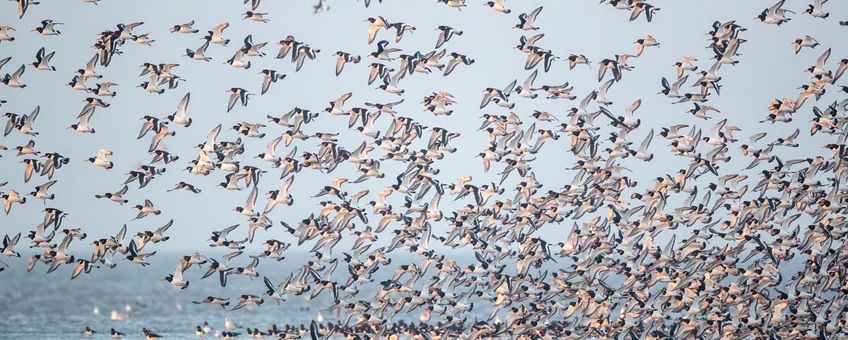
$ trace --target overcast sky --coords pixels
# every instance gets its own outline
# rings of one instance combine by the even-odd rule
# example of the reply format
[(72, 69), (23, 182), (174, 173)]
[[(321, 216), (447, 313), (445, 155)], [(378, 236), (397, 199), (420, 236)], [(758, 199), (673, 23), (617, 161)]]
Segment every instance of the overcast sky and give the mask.
[[(477, 154), (484, 148), (488, 136), (476, 131), (482, 113), (507, 113), (494, 105), (478, 110), (483, 88), (506, 86), (511, 80), (523, 81), (531, 72), (523, 69), (526, 55), (513, 48), (524, 32), (514, 29), (519, 13), (532, 11), (541, 1), (506, 1), (513, 14), (500, 14), (472, 0), (462, 12), (430, 1), (388, 1), (366, 8), (358, 1), (329, 0), (331, 10), (313, 16), (310, 1), (264, 1), (258, 11), (268, 13), (269, 24), (243, 21), (240, 15), (248, 8), (239, 1), (161, 1), (134, 2), (105, 0), (96, 5), (70, 1), (42, 1), (18, 21), (12, 1), (1, 5), (0, 23), (14, 27), (15, 42), (0, 42), (0, 58), (13, 57), (0, 73), (11, 73), (23, 63), (31, 64), (40, 46), (57, 53), (53, 60), (56, 72), (27, 69), (23, 78), (27, 89), (0, 88), (4, 112), (27, 114), (38, 104), (36, 150), (60, 153), (72, 160), (56, 173), (55, 199), (45, 205), (33, 199), (0, 217), (0, 234), (26, 232), (40, 222), (44, 207), (56, 207), (69, 213), (64, 226), (80, 227), (98, 239), (114, 233), (126, 222), (131, 233), (158, 227), (174, 218), (170, 241), (157, 247), (204, 251), (209, 232), (246, 221), (231, 209), (243, 205), (249, 191), (228, 191), (213, 187), (224, 179), (220, 171), (204, 177), (182, 171), (212, 128), (221, 123), (227, 129), (237, 122), (266, 122), (266, 115), (279, 116), (296, 106), (320, 112), (340, 93), (354, 92), (346, 107), (363, 106), (363, 102), (387, 102), (399, 99), (365, 83), (376, 44), (367, 45), (367, 17), (381, 15), (391, 22), (405, 22), (418, 28), (396, 45), (390, 32), (379, 32), (378, 39), (387, 39), (408, 54), (433, 50), (441, 24), (465, 31), (444, 45), (448, 52), (459, 52), (475, 59), (474, 65), (459, 65), (451, 76), (416, 74), (401, 81), (405, 100), (396, 110), (430, 127), (442, 127), (463, 135), (453, 143), (460, 150), (436, 163), (442, 182), (451, 182), (459, 175), (473, 175), (476, 185), (498, 180), (499, 166), (485, 174)], [(537, 22), (545, 36), (538, 44), (562, 58), (572, 53), (586, 55), (594, 64), (570, 70), (560, 59), (547, 74), (541, 71), (535, 85), (571, 83), (579, 100), (598, 86), (596, 61), (624, 53), (635, 53), (634, 41), (651, 33), (662, 45), (629, 62), (636, 67), (610, 90), (611, 110), (618, 113), (639, 97), (644, 101), (637, 114), (643, 126), (630, 137), (637, 145), (652, 127), (693, 123), (707, 131), (721, 117), (741, 128), (740, 141), (757, 132), (768, 131), (768, 140), (790, 134), (796, 127), (808, 132), (812, 105), (804, 106), (792, 124), (762, 125), (771, 98), (797, 98), (799, 86), (809, 81), (804, 72), (828, 46), (833, 48), (832, 64), (848, 55), (845, 28), (837, 26), (848, 8), (844, 1), (830, 1), (826, 6), (832, 17), (826, 20), (796, 14), (783, 28), (751, 20), (772, 1), (654, 1), (661, 9), (650, 24), (643, 19), (628, 23), (629, 13), (598, 5), (597, 1), (547, 1)], [(708, 69), (712, 63), (706, 34), (714, 20), (735, 20), (746, 29), (739, 65), (722, 67), (722, 93), (709, 102), (721, 110), (711, 122), (698, 121), (686, 113), (691, 104), (674, 104), (659, 94), (661, 77), (674, 78), (673, 63), (688, 55), (698, 56), (700, 69)], [(102, 98), (112, 106), (97, 109), (91, 122), (97, 133), (82, 135), (65, 128), (74, 123), (87, 95), (65, 86), (96, 52), (91, 46), (99, 32), (135, 21), (144, 21), (133, 33), (151, 33), (153, 47), (127, 42), (108, 68), (97, 67), (104, 81), (118, 82), (116, 98)], [(153, 158), (146, 153), (150, 137), (135, 140), (143, 115), (162, 117), (172, 113), (185, 93), (192, 92), (188, 115), (195, 120), (189, 128), (171, 125), (178, 135), (166, 139), (167, 149), (182, 158), (142, 191), (130, 184), (129, 206), (94, 199), (94, 194), (119, 190), (127, 172)], [(295, 176), (295, 206), (276, 208), (270, 215), (276, 226), (256, 237), (287, 239), (277, 221), (293, 224), (317, 210), (313, 195), (335, 177), (355, 177), (352, 166), (346, 163), (329, 175), (306, 169)], [(546, 145), (532, 169), (548, 191), (571, 182), (574, 172), (564, 170), (576, 161), (563, 140)], [(685, 160), (669, 155), (665, 141), (656, 137), (651, 147), (657, 158), (647, 164), (631, 159), (621, 161), (635, 171), (631, 176), (643, 182), (686, 166)], [(158, 96), (134, 87), (147, 79), (138, 75), (144, 62), (181, 64), (172, 71), (186, 81)], [(38, 176), (23, 184), (23, 166), (13, 150), (0, 152), (0, 182), (10, 182), (0, 190), (26, 193), (48, 179)], [(321, 51), (315, 61), (307, 61), (299, 73), (289, 61), (275, 59), (278, 41), (289, 35)], [(254, 96), (247, 107), (238, 106), (226, 114), (229, 87), (242, 87), (258, 94), (264, 67), (287, 74), (263, 96)], [(232, 25), (223, 34), (233, 40), (228, 47), (213, 45), (209, 49), (210, 63), (182, 58), (186, 48), (197, 49), (203, 32), (226, 20)], [(364, 137), (346, 130), (347, 117), (323, 115), (315, 122), (305, 126), (305, 133), (344, 132), (339, 144), (353, 151)], [(529, 124), (533, 110), (551, 111), (559, 118), (578, 101), (517, 99), (514, 111)], [(250, 70), (235, 69), (225, 64), (249, 33), (255, 43), (267, 41), (264, 58), (252, 58)], [(455, 95), (454, 115), (436, 117), (423, 110), (420, 99), (434, 91), (447, 91)], [(265, 140), (246, 139), (242, 165), (268, 166), (252, 156), (264, 151), (266, 143), (285, 130), (269, 123)], [(780, 151), (788, 158), (821, 154), (828, 137), (817, 136), (812, 144), (807, 132), (800, 135), (801, 148)], [(392, 182), (400, 167), (384, 161), (385, 179), (346, 186), (348, 192), (370, 189), (372, 197)], [(348, 64), (340, 77), (333, 75), (337, 49), (364, 56), (358, 65)], [(102, 148), (113, 150), (114, 169), (107, 171), (84, 161)], [(150, 198), (164, 214), (131, 221), (137, 212), (130, 207)], [(59, 36), (47, 37), (30, 31), (46, 18), (62, 23)], [(823, 45), (794, 54), (791, 41), (808, 33)], [(261, 181), (259, 207), (264, 206), (264, 193), (278, 186), (279, 170), (271, 170)], [(199, 34), (169, 34), (170, 26), (195, 20)], [(199, 187), (204, 193), (164, 192), (182, 179)], [(31, 139), (14, 131), (0, 142), (11, 149)], [(571, 223), (547, 227), (542, 234), (554, 238), (564, 236)], [(741, 169), (750, 161), (731, 149), (733, 160), (726, 169)], [(299, 152), (317, 150), (317, 141), (297, 142)], [(785, 6), (800, 13), (809, 1), (789, 1)], [(218, 140), (235, 140), (234, 130), (224, 130)], [(831, 92), (816, 105), (825, 106), (836, 98)], [(447, 233), (445, 224), (436, 224), (434, 234)], [(285, 155), (291, 148), (278, 148), (277, 155)], [(449, 197), (443, 198), (444, 210), (450, 208)], [(536, 124), (556, 131), (556, 124)], [(504, 185), (514, 187), (517, 175)], [(381, 126), (388, 124), (390, 117), (382, 117)]]

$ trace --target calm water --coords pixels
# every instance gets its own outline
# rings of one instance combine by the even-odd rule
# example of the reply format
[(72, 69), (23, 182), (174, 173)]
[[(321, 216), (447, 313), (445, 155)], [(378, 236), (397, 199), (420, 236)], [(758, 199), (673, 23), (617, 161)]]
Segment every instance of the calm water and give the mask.
[[(265, 290), (262, 278), (253, 279), (230, 276), (227, 287), (221, 288), (216, 275), (200, 281), (205, 270), (192, 265), (185, 275), (191, 284), (185, 291), (174, 288), (162, 281), (162, 277), (174, 271), (180, 252), (160, 252), (151, 259), (151, 266), (143, 268), (120, 259), (114, 269), (98, 268), (71, 281), (72, 266), (64, 265), (54, 272), (46, 275), (47, 265), (40, 264), (31, 272), (26, 272), (26, 264), (29, 254), (22, 251), (23, 258), (3, 259), (11, 267), (0, 273), (0, 339), (86, 339), (81, 330), (87, 325), (99, 332), (95, 338), (108, 338), (109, 329), (113, 328), (126, 334), (128, 339), (142, 338), (141, 329), (146, 327), (167, 338), (180, 339), (195, 339), (194, 328), (206, 321), (215, 329), (223, 330), (225, 318), (230, 318), (240, 328), (236, 332), (244, 332), (243, 327), (266, 329), (273, 325), (308, 323), (319, 314), (329, 321), (335, 321), (338, 317), (326, 309), (331, 303), (329, 295), (323, 294), (313, 301), (308, 301), (302, 296), (295, 296), (279, 305), (267, 299), (262, 307), (251, 306), (235, 311), (211, 305), (196, 305), (191, 303), (209, 295), (231, 298), (231, 309), (240, 294), (262, 295)], [(281, 262), (261, 261), (258, 269), (261, 275), (267, 275), (275, 284), (286, 279), (291, 271), (297, 271), (305, 255), (293, 255)], [(232, 262), (231, 266), (245, 265), (250, 259), (243, 255)], [(338, 265), (335, 280), (340, 281), (347, 272), (344, 266)], [(110, 316), (113, 310), (122, 315), (125, 320), (112, 320)], [(393, 269), (383, 268), (381, 272), (391, 275)], [(419, 315), (414, 313), (409, 318), (415, 319)], [(364, 298), (370, 295), (359, 292)], [(391, 267), (398, 262), (396, 258)]]
[[(141, 327), (146, 327), (168, 338), (194, 338), (194, 328), (206, 321), (215, 329), (223, 329), (224, 318), (228, 317), (239, 326), (266, 329), (272, 324), (297, 323), (308, 322), (320, 312), (330, 320), (332, 312), (318, 310), (315, 305), (325, 308), (330, 303), (322, 297), (310, 302), (299, 296), (279, 305), (267, 300), (261, 308), (249, 307), (236, 311), (209, 305), (195, 305), (190, 301), (199, 300), (208, 295), (234, 298), (243, 293), (261, 295), (264, 289), (261, 277), (253, 280), (243, 277), (230, 277), (227, 287), (221, 288), (215, 275), (200, 281), (205, 270), (192, 266), (185, 275), (191, 285), (185, 290), (181, 291), (166, 284), (161, 277), (173, 272), (178, 254), (159, 253), (152, 260), (152, 265), (144, 268), (120, 260), (114, 269), (96, 269), (71, 281), (70, 274), (72, 267), (64, 265), (51, 274), (46, 274), (47, 267), (41, 264), (28, 274), (25, 270), (26, 259), (2, 259), (12, 267), (0, 274), (0, 338), (19, 339), (85, 339), (81, 331), (87, 325), (99, 332), (99, 337), (106, 339), (110, 328), (126, 333), (128, 338), (141, 338)], [(275, 282), (284, 280), (295, 267), (296, 262), (287, 260), (281, 263), (261, 262), (258, 268), (261, 275), (267, 275)], [(110, 314), (114, 310), (126, 317), (123, 321), (111, 320)], [(244, 256), (231, 264), (239, 264), (250, 259)]]

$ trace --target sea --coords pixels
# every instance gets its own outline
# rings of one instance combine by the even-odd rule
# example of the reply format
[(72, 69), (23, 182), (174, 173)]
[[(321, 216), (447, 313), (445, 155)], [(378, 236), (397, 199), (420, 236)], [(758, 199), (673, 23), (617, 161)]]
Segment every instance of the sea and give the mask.
[[(46, 273), (47, 265), (39, 262), (31, 273), (26, 271), (28, 256), (22, 249), (22, 258), (0, 258), (10, 266), (0, 273), (0, 339), (90, 339), (82, 332), (86, 326), (98, 332), (91, 338), (108, 339), (111, 328), (126, 334), (123, 339), (143, 339), (142, 328), (146, 328), (168, 339), (197, 339), (195, 329), (206, 322), (215, 330), (224, 330), (225, 319), (231, 320), (245, 339), (245, 328), (267, 330), (273, 325), (308, 325), (313, 320), (332, 322), (344, 319), (345, 315), (339, 315), (328, 309), (332, 304), (330, 295), (325, 293), (310, 302), (305, 296), (293, 296), (288, 300), (278, 304), (264, 295), (265, 303), (259, 307), (252, 305), (236, 311), (231, 310), (241, 293), (262, 296), (266, 289), (261, 277), (268, 276), (276, 285), (287, 279), (290, 273), (297, 271), (310, 255), (293, 253), (281, 262), (262, 260), (257, 268), (261, 276), (257, 278), (230, 276), (226, 287), (221, 287), (216, 273), (202, 280), (206, 267), (191, 266), (183, 276), (191, 283), (184, 291), (170, 285), (162, 279), (174, 271), (180, 255), (190, 255), (182, 252), (159, 252), (150, 259), (151, 265), (144, 267), (116, 258), (116, 268), (95, 268), (71, 281), (72, 265), (63, 265), (53, 273)], [(231, 304), (228, 308), (206, 304), (193, 304), (209, 295), (230, 298)], [(251, 259), (243, 254), (230, 263), (230, 267), (246, 265)], [(395, 320), (417, 321), (420, 314), (414, 313), (409, 315), (399, 315)], [(341, 263), (335, 272), (342, 280), (348, 269)], [(394, 262), (392, 267), (380, 269), (390, 276)], [(374, 296), (361, 291), (362, 299)], [(368, 286), (377, 286), (376, 281)]]

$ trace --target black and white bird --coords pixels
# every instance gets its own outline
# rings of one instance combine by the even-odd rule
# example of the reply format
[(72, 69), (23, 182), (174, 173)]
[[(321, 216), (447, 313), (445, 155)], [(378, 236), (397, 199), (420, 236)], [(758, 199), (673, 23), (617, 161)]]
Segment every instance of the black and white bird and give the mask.
[(55, 71), (56, 69), (54, 66), (48, 65), (55, 54), (55, 51), (46, 54), (44, 47), (40, 48), (36, 54), (36, 61), (31, 64), (38, 70), (46, 70)]
[(529, 13), (524, 13), (520, 14), (518, 18), (520, 22), (514, 27), (521, 30), (537, 30), (540, 28), (535, 25), (537, 17), (541, 12), (544, 6), (540, 6)]
[(231, 92), (229, 98), (227, 108), (227, 112), (230, 112), (235, 105), (235, 104), (240, 102), (242, 106), (247, 106), (249, 98), (253, 94), (242, 88), (232, 88), (226, 92)]
[(62, 33), (56, 29), (56, 25), (63, 25), (63, 23), (57, 22), (52, 21), (54, 20), (47, 19), (41, 21), (41, 26), (33, 29), (32, 32), (36, 32), (42, 35), (47, 36), (54, 36)]
[(259, 73), (263, 75), (262, 89), (260, 94), (263, 95), (267, 92), (270, 87), (271, 83), (274, 83), (285, 78), (286, 76), (285, 74), (281, 74), (274, 70), (264, 69)]

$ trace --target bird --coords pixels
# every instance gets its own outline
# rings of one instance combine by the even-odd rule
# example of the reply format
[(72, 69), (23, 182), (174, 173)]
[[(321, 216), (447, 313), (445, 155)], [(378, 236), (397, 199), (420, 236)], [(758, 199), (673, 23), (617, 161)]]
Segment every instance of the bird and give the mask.
[[(17, 38), (10, 36), (10, 32), (15, 30), (14, 28), (8, 25), (0, 25), (0, 42), (7, 41), (13, 41)], [(4, 59), (4, 63), (9, 61)]]
[(151, 46), (156, 40), (150, 38), (149, 33), (145, 33), (145, 34), (134, 35), (131, 37), (133, 41), (140, 45), (144, 45)]
[(212, 39), (211, 35), (203, 38), (204, 42), (199, 48), (195, 49), (197, 50), (186, 49), (186, 53), (184, 56), (191, 58), (193, 60), (200, 60), (209, 62), (212, 58), (206, 56), (206, 51)]
[(171, 33), (179, 33), (190, 34), (197, 33), (200, 31), (191, 27), (195, 24), (195, 20), (189, 21), (191, 22), (181, 24), (173, 25), (171, 29), (170, 30)]
[(536, 19), (541, 12), (544, 6), (540, 6), (529, 13), (523, 13), (519, 15), (519, 20), (521, 22), (514, 27), (521, 30), (538, 30), (539, 28), (535, 26)]
[(249, 98), (253, 94), (242, 88), (232, 88), (226, 92), (231, 92), (227, 108), (227, 112), (230, 112), (237, 102), (240, 102), (242, 106), (247, 106)]
[(502, 13), (507, 14), (512, 13), (510, 9), (506, 8), (505, 1), (506, 0), (495, 0), (493, 1), (488, 1), (484, 3), (484, 6), (487, 6), (496, 11)]
[(177, 124), (182, 125), (186, 128), (190, 126), (193, 120), (187, 117), (187, 113), (188, 107), (190, 100), (190, 93), (186, 93), (182, 100), (178, 103), (177, 110), (172, 114), (167, 116), (168, 120)]
[(223, 22), (213, 27), (212, 31), (208, 31), (209, 40), (208, 40), (211, 44), (215, 44), (225, 46), (231, 41), (223, 37), (223, 31), (227, 29), (230, 25), (229, 22)]
[(87, 337), (91, 337), (98, 332), (96, 332), (96, 331), (88, 326), (87, 326), (83, 329), (82, 333)]
[(266, 23), (270, 21), (270, 20), (263, 17), (269, 13), (263, 13), (248, 11), (247, 11), (241, 15), (243, 15), (243, 20), (248, 20), (256, 22)]
[(139, 253), (135, 240), (131, 240), (129, 245), (127, 248), (126, 259), (131, 262), (143, 266), (147, 266), (151, 264), (147, 260), (148, 258), (155, 255), (156, 251), (148, 253)]
[(395, 59), (389, 54), (392, 53), (401, 52), (401, 49), (388, 47), (389, 41), (382, 40), (377, 43), (377, 50), (369, 55), (379, 60), (390, 61)]
[(380, 16), (376, 17), (369, 17), (364, 21), (369, 22), (368, 39), (368, 44), (371, 44), (376, 38), (377, 33), (381, 29), (388, 30), (390, 24), (387, 20)]
[(294, 176), (290, 176), (285, 180), (280, 182), (278, 190), (273, 190), (268, 193), (268, 199), (265, 207), (263, 210), (262, 214), (267, 214), (271, 212), (277, 205), (281, 204), (291, 206), (294, 202), (293, 196), (289, 192), (294, 180)]
[(238, 302), (231, 310), (233, 311), (238, 310), (247, 306), (251, 304), (254, 304), (258, 306), (262, 305), (265, 300), (255, 295), (246, 294), (242, 294), (239, 298)]
[(145, 338), (146, 340), (150, 340), (157, 339), (161, 338), (161, 336), (146, 328), (143, 328), (142, 330), (142, 334)]
[(260, 93), (262, 96), (267, 92), (271, 84), (280, 80), (284, 79), (287, 75), (278, 73), (274, 70), (264, 69), (259, 73), (264, 75), (263, 76), (262, 89)]
[(349, 53), (341, 51), (336, 51), (337, 59), (335, 73), (338, 77), (342, 72), (346, 63), (352, 62), (350, 63), (358, 64), (361, 60), (361, 56), (356, 55), (352, 55)]
[(813, 4), (808, 4), (805, 13), (806, 13), (816, 18), (824, 19), (828, 18), (830, 13), (824, 11), (823, 8), (824, 4), (829, 0), (815, 0)]
[(451, 74), (457, 65), (462, 64), (469, 65), (474, 64), (475, 60), (470, 58), (465, 55), (455, 52), (449, 53), (452, 58), (447, 65), (443, 74), (445, 76)]
[(103, 168), (107, 170), (112, 169), (114, 165), (113, 162), (107, 160), (106, 157), (113, 155), (112, 151), (105, 149), (100, 149), (95, 157), (88, 157), (88, 161), (95, 165), (95, 166)]
[(808, 47), (813, 49), (819, 45), (818, 41), (806, 34), (803, 38), (799, 38), (794, 40), (793, 45), (795, 50), (795, 54), (798, 54), (803, 47)]
[(785, 15), (788, 13), (794, 14), (793, 11), (782, 8), (786, 0), (781, 0), (776, 3), (770, 7), (765, 9), (755, 18), (766, 24), (774, 24), (779, 26), (786, 22), (792, 20)]
[(403, 36), (406, 32), (414, 32), (416, 29), (416, 27), (402, 22), (394, 22), (389, 24), (387, 28), (388, 29), (394, 28), (396, 32), (395, 35), (395, 42), (398, 43), (402, 40)]
[(3, 200), (3, 205), (5, 215), (9, 215), (13, 204), (26, 204), (26, 198), (21, 196), (15, 190), (11, 190), (7, 193), (0, 192), (0, 196)]
[(41, 26), (33, 29), (32, 32), (36, 32), (42, 35), (47, 36), (53, 36), (61, 34), (61, 32), (57, 30), (55, 26), (64, 24), (59, 22), (54, 22), (53, 20), (47, 19), (41, 21)]
[(9, 257), (22, 257), (19, 253), (15, 251), (15, 247), (20, 239), (21, 234), (19, 233), (14, 236), (10, 238), (8, 234), (4, 236), (3, 242), (3, 246), (0, 250), (0, 254)]
[(402, 95), (405, 91), (398, 87), (398, 82), (400, 78), (399, 73), (392, 76), (387, 75), (383, 76), (383, 84), (377, 87), (380, 89), (384, 90), (385, 92), (397, 95)]
[(121, 205), (128, 203), (128, 201), (122, 197), (128, 192), (128, 188), (125, 184), (119, 191), (113, 193), (107, 192), (103, 194), (95, 194), (95, 198), (100, 199), (106, 199), (117, 203)]
[(697, 58), (692, 56), (686, 55), (681, 62), (677, 62), (674, 64), (675, 70), (677, 74), (678, 79), (684, 76), (685, 71), (693, 71), (691, 72), (697, 71), (698, 67), (694, 62), (696, 62), (699, 60)]
[(438, 2), (443, 3), (447, 6), (452, 8), (456, 8), (460, 10), (463, 8), (461, 7), (467, 7), (466, 0), (438, 0)]
[(140, 211), (134, 219), (140, 219), (145, 217), (151, 214), (156, 215), (162, 214), (160, 210), (156, 209), (151, 201), (146, 199), (143, 205), (136, 205), (134, 208)]
[(36, 55), (36, 61), (31, 64), (38, 70), (48, 70), (55, 71), (56, 69), (55, 67), (48, 64), (55, 54), (55, 51), (45, 55), (45, 50), (42, 46), (38, 51)]
[(170, 284), (170, 285), (180, 289), (185, 289), (189, 287), (190, 282), (183, 279), (183, 271), (185, 268), (185, 262), (183, 259), (177, 266), (174, 273), (167, 275), (162, 279)]
[(316, 49), (304, 44), (300, 44), (292, 55), (293, 61), (296, 64), (295, 71), (299, 71), (302, 67), (306, 58), (313, 60), (317, 57), (317, 53), (319, 53), (321, 49)]
[(436, 29), (440, 31), (435, 47), (433, 48), (438, 49), (452, 38), (455, 36), (462, 36), (463, 31), (455, 29), (449, 26), (444, 25), (439, 25)]
[[(225, 298), (210, 296), (208, 296), (202, 300), (198, 301), (193, 301), (194, 304), (209, 304), (218, 305), (222, 307), (220, 308), (225, 308), (230, 305), (229, 298)], [(208, 333), (201, 330), (202, 335), (203, 334)], [(197, 327), (200, 328), (200, 326)]]
[(110, 335), (112, 339), (117, 339), (115, 340), (122, 339), (125, 334), (116, 330), (113, 328), (111, 328), (110, 331)]
[(659, 47), (660, 43), (655, 40), (651, 35), (648, 35), (644, 38), (637, 39), (634, 43), (636, 44), (636, 57), (640, 57), (643, 53), (646, 47), (655, 47), (653, 46)]
[(52, 200), (55, 198), (55, 194), (51, 193), (48, 193), (48, 191), (58, 180), (51, 180), (34, 188), (36, 190), (28, 194), (36, 199), (41, 200), (46, 203), (46, 200)]
[(631, 15), (629, 21), (635, 21), (644, 13), (647, 22), (652, 22), (653, 17), (661, 8), (657, 7), (646, 2), (633, 2), (632, 7)]
[(591, 62), (583, 55), (579, 55), (571, 54), (570, 56), (565, 59), (569, 64), (569, 69), (573, 70), (578, 64), (584, 64), (591, 67)]
[(11, 88), (17, 88), (22, 89), (28, 86), (22, 82), (21, 78), (25, 71), (25, 65), (21, 65), (18, 70), (11, 74), (6, 74), (2, 79), (3, 84)]

